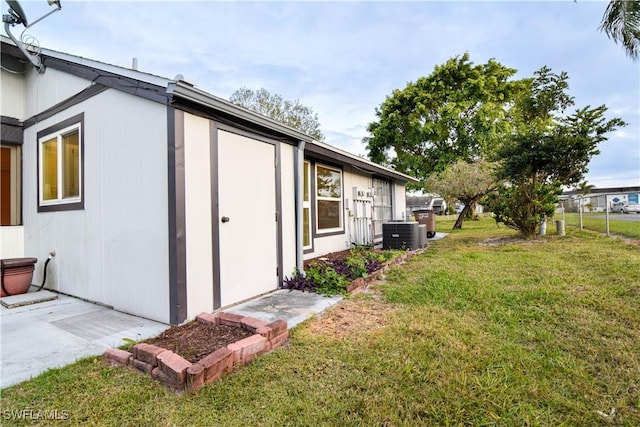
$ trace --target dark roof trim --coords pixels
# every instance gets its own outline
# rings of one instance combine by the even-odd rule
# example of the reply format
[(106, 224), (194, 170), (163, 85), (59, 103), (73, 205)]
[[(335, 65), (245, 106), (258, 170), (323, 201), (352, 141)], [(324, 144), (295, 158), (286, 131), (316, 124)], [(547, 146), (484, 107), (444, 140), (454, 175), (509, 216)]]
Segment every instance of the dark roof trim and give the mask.
[[(43, 65), (94, 82), (94, 83), (167, 105), (172, 104), (179, 108), (180, 104), (189, 105), (200, 109), (220, 122), (242, 127), (280, 141), (296, 145), (300, 140), (308, 143), (305, 151), (361, 169), (366, 172), (404, 182), (420, 182), (413, 177), (397, 172), (315, 140), (311, 136), (262, 115), (196, 88), (184, 81), (176, 81), (67, 54), (42, 49)], [(21, 57), (18, 49), (2, 37), (3, 51)], [(44, 118), (39, 115), (25, 122), (25, 126), (29, 126)], [(71, 98), (47, 110), (61, 109), (64, 102), (80, 102)], [(83, 96), (90, 95), (94, 89), (89, 88), (77, 95)], [(71, 103), (66, 108), (75, 104)]]
[[(404, 182), (419, 182), (417, 179), (383, 167), (374, 163), (315, 140), (310, 136), (295, 129), (275, 121), (269, 118), (195, 88), (184, 82), (179, 81), (167, 91), (173, 94), (176, 105), (181, 104), (213, 110), (219, 113), (216, 117), (219, 121), (221, 116), (228, 119), (221, 122), (229, 124), (242, 124), (246, 127), (256, 128), (256, 125), (266, 131), (270, 137), (282, 141), (288, 141), (294, 145), (298, 141), (305, 141), (305, 152), (311, 153), (316, 156), (346, 165), (351, 165), (368, 173)], [(274, 132), (281, 137), (274, 136)]]
[[(601, 195), (609, 194), (632, 193), (636, 192), (640, 192), (640, 186), (629, 186), (625, 187), (620, 187), (598, 188), (592, 188), (589, 192), (585, 197)], [(563, 192), (562, 195), (566, 196), (577, 195), (582, 196), (581, 190), (577, 190), (576, 189)]]
[(267, 117), (242, 107), (198, 89), (182, 81), (178, 81), (169, 88), (168, 92), (172, 93), (174, 97), (181, 98), (204, 107), (206, 107), (239, 119), (243, 121), (253, 123), (295, 141), (301, 140), (307, 142), (313, 141), (312, 137), (304, 133), (275, 121)]
[(322, 158), (340, 162), (345, 165), (350, 165), (363, 172), (382, 177), (391, 179), (402, 182), (419, 182), (419, 180), (407, 175), (383, 167), (363, 158), (354, 155), (350, 153), (338, 151), (332, 147), (326, 146), (326, 144), (314, 141), (305, 145), (305, 152), (313, 154), (317, 158)]
[(251, 121), (239, 119), (238, 117), (231, 114), (218, 111), (211, 108), (205, 108), (201, 105), (181, 98), (173, 98), (171, 105), (177, 109), (198, 116), (253, 134), (253, 135), (294, 145), (297, 144), (297, 140), (270, 129), (259, 126)]
[(55, 105), (24, 121), (24, 127), (25, 129), (49, 118), (59, 113), (96, 95), (103, 92), (109, 88), (100, 84), (95, 84), (70, 97)]
[(0, 120), (1, 124), (0, 134), (1, 136), (1, 143), (9, 145), (23, 145), (23, 130), (22, 123), (18, 119), (11, 117), (5, 116), (1, 116)]
[(156, 102), (164, 104), (168, 104), (168, 98), (165, 87), (148, 83), (138, 79), (125, 76), (104, 70), (82, 65), (61, 59), (50, 57), (43, 57), (43, 63), (46, 67), (58, 70), (90, 81), (111, 88)]

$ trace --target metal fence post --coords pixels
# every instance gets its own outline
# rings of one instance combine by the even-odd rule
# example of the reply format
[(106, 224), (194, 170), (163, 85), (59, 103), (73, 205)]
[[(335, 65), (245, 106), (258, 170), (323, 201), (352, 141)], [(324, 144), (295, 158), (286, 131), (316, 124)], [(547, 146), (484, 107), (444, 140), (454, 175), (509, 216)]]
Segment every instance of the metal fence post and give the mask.
[(581, 197), (578, 199), (579, 203), (579, 227), (582, 231), (583, 227), (583, 215), (582, 217), (583, 211), (583, 197)]
[(609, 211), (608, 194), (605, 194), (605, 220), (606, 224), (605, 225), (606, 235), (609, 236)]

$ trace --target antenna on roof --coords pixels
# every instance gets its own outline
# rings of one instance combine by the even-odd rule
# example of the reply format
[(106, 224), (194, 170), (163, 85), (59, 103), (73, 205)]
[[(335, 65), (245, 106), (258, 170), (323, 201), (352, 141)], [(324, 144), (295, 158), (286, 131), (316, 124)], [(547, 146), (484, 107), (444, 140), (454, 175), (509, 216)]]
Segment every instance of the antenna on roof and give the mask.
[[(57, 7), (29, 24), (25, 13), (17, 0), (5, 0), (9, 7), (8, 13), (2, 16), (2, 20), (5, 24), (4, 29), (11, 39), (26, 57), (40, 73), (43, 73), (45, 68), (39, 56), (40, 52), (37, 39), (31, 37), (30, 43), (25, 43), (23, 35), (26, 30), (55, 12), (61, 10), (61, 5), (60, 0), (47, 0), (49, 6), (55, 5)], [(24, 25), (24, 29), (20, 36), (20, 41), (11, 33), (10, 28), (19, 24)], [(31, 47), (34, 52), (30, 53), (26, 46)]]

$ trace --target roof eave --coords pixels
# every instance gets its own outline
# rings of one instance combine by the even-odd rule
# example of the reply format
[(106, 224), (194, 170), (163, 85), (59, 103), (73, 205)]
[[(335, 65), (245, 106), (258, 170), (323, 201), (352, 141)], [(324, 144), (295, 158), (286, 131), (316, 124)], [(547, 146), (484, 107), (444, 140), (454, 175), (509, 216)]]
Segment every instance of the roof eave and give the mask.
[(311, 142), (313, 138), (306, 134), (288, 126), (282, 124), (267, 117), (235, 104), (204, 91), (196, 88), (189, 84), (183, 81), (175, 81), (175, 87), (168, 89), (173, 95), (208, 108), (210, 108), (256, 124), (270, 130), (299, 141)]
[(307, 151), (318, 154), (329, 152), (335, 153), (334, 156), (338, 155), (343, 159), (344, 163), (351, 164), (355, 164), (355, 166), (368, 172), (374, 174), (395, 179), (399, 181), (418, 183), (421, 181), (413, 177), (383, 166), (364, 158), (322, 142), (313, 140), (310, 144), (312, 147), (307, 149)]
[(399, 181), (419, 183), (418, 179), (412, 177), (382, 166), (375, 163), (322, 142), (315, 140), (309, 135), (262, 115), (201, 90), (183, 81), (176, 81), (170, 85), (169, 92), (174, 96), (205, 107), (210, 108), (246, 121), (251, 122), (295, 140), (305, 142), (305, 152), (317, 154), (323, 154), (329, 158), (341, 161), (342, 163), (354, 165), (370, 173), (395, 179)]

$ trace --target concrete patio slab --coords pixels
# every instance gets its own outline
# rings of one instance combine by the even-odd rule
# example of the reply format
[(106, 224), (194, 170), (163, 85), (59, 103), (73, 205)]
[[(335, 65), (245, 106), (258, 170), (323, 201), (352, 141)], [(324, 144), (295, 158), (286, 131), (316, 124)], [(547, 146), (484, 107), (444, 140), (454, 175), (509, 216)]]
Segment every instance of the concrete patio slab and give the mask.
[(55, 293), (58, 298), (48, 301), (11, 308), (0, 307), (0, 389), (32, 378), (49, 369), (64, 366), (84, 357), (102, 354), (106, 349), (124, 344), (126, 339), (139, 340), (152, 337), (166, 329), (168, 325), (115, 311), (109, 308), (83, 301), (79, 299)]
[(56, 299), (58, 298), (58, 295), (52, 292), (45, 290), (37, 292), (28, 292), (23, 294), (4, 297), (0, 299), (0, 304), (5, 307), (9, 308), (13, 308), (21, 306), (35, 304)]

